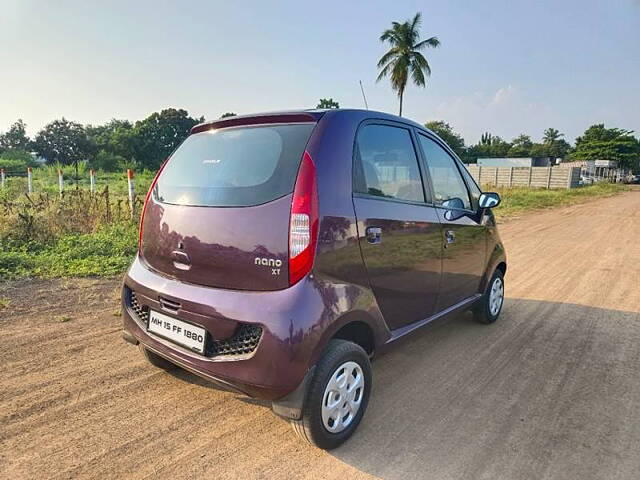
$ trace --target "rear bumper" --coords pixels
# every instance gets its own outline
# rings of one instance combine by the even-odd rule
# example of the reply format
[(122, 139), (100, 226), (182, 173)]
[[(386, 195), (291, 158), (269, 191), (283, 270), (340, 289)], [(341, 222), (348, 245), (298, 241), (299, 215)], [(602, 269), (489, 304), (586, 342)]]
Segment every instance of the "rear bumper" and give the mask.
[[(123, 298), (123, 337), (133, 343), (138, 342), (152, 351), (185, 369), (216, 383), (250, 396), (270, 400), (282, 398), (294, 391), (303, 381), (312, 364), (314, 351), (321, 338), (316, 320), (323, 318), (323, 302), (313, 300), (319, 294), (311, 279), (305, 279), (288, 289), (268, 292), (253, 292), (224, 290), (188, 284), (168, 278), (149, 269), (140, 259), (136, 258), (124, 279)], [(133, 290), (142, 305), (185, 320), (198, 323), (213, 335), (225, 337), (231, 334), (238, 324), (261, 325), (262, 331), (258, 345), (252, 352), (239, 355), (221, 355), (205, 356), (195, 353), (148, 332), (145, 324), (132, 308), (127, 298), (127, 289)], [(180, 302), (181, 308), (171, 312), (164, 310), (160, 297)]]

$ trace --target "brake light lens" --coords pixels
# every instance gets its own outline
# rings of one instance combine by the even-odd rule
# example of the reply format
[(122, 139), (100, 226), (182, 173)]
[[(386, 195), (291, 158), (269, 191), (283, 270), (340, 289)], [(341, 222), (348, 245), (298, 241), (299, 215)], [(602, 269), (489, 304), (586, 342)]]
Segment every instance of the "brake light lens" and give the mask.
[(318, 230), (318, 201), (316, 171), (314, 163), (309, 153), (305, 150), (296, 180), (292, 203), (289, 231), (289, 282), (291, 286), (296, 283), (309, 273), (313, 265), (316, 247)]
[(138, 252), (141, 253), (143, 233), (143, 226), (144, 218), (147, 206), (151, 195), (160, 175), (169, 159), (168, 157), (162, 164), (155, 175), (147, 192), (141, 213), (139, 223), (139, 231)]

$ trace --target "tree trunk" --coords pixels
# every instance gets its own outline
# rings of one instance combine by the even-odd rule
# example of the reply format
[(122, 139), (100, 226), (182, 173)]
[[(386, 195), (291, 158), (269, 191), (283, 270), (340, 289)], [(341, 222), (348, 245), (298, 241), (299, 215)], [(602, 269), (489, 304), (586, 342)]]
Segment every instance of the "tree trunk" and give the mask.
[(403, 116), (402, 115), (403, 97), (404, 89), (401, 89), (399, 92), (399, 99), (400, 103), (399, 110), (399, 116)]

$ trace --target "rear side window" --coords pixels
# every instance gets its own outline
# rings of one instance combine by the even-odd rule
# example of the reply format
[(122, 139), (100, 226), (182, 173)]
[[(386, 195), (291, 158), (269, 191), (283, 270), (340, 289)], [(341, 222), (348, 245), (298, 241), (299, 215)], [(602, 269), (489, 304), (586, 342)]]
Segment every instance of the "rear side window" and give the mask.
[(364, 126), (359, 130), (356, 145), (356, 159), (354, 173), (354, 191), (358, 193), (409, 201), (424, 202), (424, 193), (417, 158), (409, 131), (405, 128), (372, 124)]
[(252, 206), (269, 202), (292, 192), (298, 168), (307, 143), (315, 124), (291, 124), (233, 128), (207, 131), (195, 134), (187, 138), (171, 157), (158, 180), (154, 193), (157, 201), (173, 204), (199, 206)]

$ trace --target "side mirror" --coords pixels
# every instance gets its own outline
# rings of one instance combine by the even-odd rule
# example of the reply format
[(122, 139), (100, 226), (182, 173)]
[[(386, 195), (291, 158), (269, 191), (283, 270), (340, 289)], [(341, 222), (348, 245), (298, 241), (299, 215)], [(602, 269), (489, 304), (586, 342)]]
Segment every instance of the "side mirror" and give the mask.
[(485, 192), (480, 195), (479, 200), (479, 207), (483, 209), (496, 207), (501, 203), (501, 199), (498, 193), (492, 192)]

